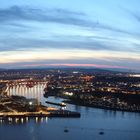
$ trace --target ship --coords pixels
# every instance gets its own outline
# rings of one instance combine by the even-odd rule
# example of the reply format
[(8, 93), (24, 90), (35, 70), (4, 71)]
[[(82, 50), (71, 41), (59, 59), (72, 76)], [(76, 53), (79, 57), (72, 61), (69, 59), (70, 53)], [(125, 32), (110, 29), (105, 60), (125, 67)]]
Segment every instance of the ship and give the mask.
[(64, 107), (66, 106), (66, 104), (62, 102), (61, 103), (57, 103), (48, 101), (46, 101), (46, 103), (59, 106)]

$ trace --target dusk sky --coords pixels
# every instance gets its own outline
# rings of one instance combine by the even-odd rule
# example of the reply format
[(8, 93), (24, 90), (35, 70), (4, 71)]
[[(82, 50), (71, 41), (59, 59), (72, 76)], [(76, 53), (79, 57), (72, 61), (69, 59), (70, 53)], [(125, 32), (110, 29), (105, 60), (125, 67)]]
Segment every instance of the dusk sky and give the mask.
[(140, 71), (140, 0), (10, 0), (0, 0), (0, 68), (18, 68), (56, 66), (79, 66), (105, 68), (124, 68), (132, 70), (134, 69)]

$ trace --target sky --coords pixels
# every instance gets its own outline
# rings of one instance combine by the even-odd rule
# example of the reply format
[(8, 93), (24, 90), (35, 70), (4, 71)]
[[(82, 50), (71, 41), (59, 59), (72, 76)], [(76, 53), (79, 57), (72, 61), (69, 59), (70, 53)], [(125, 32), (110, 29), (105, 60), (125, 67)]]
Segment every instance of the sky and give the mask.
[(119, 68), (140, 71), (140, 7), (139, 9), (140, 1), (138, 0), (69, 0), (0, 0), (0, 68), (23, 68), (59, 66), (73, 66), (105, 68)]

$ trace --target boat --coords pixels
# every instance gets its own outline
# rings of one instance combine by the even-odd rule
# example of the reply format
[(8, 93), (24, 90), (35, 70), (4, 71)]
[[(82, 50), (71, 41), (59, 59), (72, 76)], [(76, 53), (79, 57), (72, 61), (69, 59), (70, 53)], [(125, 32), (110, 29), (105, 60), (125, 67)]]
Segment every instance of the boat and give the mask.
[(67, 105), (65, 103), (61, 102), (62, 103), (58, 103), (47, 101), (46, 102), (46, 103), (55, 105), (65, 107)]
[(104, 132), (100, 131), (102, 132), (99, 132), (100, 135), (104, 135)]
[(66, 133), (70, 131), (68, 129), (64, 129), (65, 134)]

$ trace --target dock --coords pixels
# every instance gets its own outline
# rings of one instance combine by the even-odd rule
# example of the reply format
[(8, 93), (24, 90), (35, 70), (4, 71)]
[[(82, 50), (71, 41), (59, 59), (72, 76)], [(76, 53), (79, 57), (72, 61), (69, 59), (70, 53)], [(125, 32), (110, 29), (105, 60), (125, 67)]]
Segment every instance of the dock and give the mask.
[(10, 112), (0, 113), (0, 117), (1, 121), (3, 119), (10, 118), (8, 117), (13, 118), (24, 118), (28, 117), (31, 118), (40, 117), (38, 118), (47, 117), (65, 117), (74, 118), (78, 118), (80, 117), (80, 113), (76, 112), (74, 112), (66, 110), (49, 110), (51, 111), (47, 111), (31, 112)]

